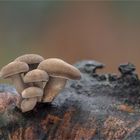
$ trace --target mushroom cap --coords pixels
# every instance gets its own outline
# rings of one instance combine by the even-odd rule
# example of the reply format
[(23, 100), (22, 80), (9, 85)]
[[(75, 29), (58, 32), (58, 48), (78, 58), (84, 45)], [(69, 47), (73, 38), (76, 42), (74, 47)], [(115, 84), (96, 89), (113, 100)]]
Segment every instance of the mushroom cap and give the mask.
[(38, 69), (40, 69), (46, 71), (50, 76), (55, 77), (59, 77), (69, 79), (79, 79), (81, 78), (81, 74), (79, 70), (73, 66), (60, 59), (54, 58), (51, 58), (47, 59), (43, 61), (39, 64)]
[(37, 102), (37, 98), (31, 98), (27, 99), (24, 99), (21, 103), (20, 107), (21, 107), (22, 112), (27, 112), (33, 110)]
[(2, 68), (0, 73), (2, 78), (6, 78), (11, 76), (14, 75), (21, 73), (23, 73), (29, 71), (29, 67), (26, 63), (22, 62), (18, 62), (14, 61), (15, 62), (12, 62)]
[(23, 98), (30, 98), (43, 96), (43, 90), (41, 88), (35, 87), (28, 87), (30, 88), (25, 88), (27, 89), (23, 90), (22, 95)]
[(21, 56), (20, 56), (15, 59), (15, 61), (26, 62), (24, 63), (30, 64), (34, 64), (39, 63), (45, 59), (41, 56), (36, 54), (26, 54)]
[(48, 75), (45, 71), (37, 69), (30, 71), (25, 75), (24, 80), (25, 83), (36, 82), (43, 82), (41, 81), (46, 82), (49, 80), (49, 76)]

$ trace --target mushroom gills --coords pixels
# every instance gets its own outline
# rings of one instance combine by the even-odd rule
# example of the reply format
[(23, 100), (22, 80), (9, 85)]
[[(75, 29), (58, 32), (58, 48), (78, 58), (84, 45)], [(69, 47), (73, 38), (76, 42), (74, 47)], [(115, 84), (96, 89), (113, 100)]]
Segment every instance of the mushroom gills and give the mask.
[(24, 84), (23, 80), (21, 76), (22, 75), (14, 75), (10, 77), (12, 78), (11, 79), (13, 83), (14, 84), (16, 89), (19, 94), (21, 94), (23, 90), (27, 87), (26, 84)]

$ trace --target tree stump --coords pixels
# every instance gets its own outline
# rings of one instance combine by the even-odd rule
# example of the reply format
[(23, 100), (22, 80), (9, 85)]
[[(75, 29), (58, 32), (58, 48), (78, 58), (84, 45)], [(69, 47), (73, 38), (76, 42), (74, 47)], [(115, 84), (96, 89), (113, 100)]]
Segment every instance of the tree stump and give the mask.
[(110, 74), (97, 74), (96, 69), (104, 67), (104, 65), (98, 62), (94, 61), (83, 61), (76, 64), (76, 67), (79, 68), (82, 74), (82, 79), (79, 81), (69, 81), (66, 86), (66, 87), (55, 99), (52, 104), (48, 104), (38, 103), (36, 107), (33, 111), (25, 113), (21, 113), (21, 111), (16, 108), (16, 105), (20, 99), (19, 95), (13, 87), (6, 85), (0, 85), (0, 140), (139, 140), (140, 138), (140, 83), (137, 74), (134, 72), (135, 68), (133, 64), (128, 64), (120, 65), (119, 69), (121, 73), (121, 76)]

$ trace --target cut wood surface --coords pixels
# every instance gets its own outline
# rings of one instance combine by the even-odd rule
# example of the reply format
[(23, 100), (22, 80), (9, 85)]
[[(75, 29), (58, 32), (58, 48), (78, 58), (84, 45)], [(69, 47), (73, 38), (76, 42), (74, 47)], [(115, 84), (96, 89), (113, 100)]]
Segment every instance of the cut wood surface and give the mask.
[(103, 67), (103, 64), (93, 61), (83, 61), (76, 64), (76, 67), (79, 68), (82, 74), (82, 79), (78, 81), (69, 81), (66, 86), (66, 87), (56, 98), (51, 104), (43, 103), (38, 103), (34, 110), (30, 112), (25, 113), (21, 113), (21, 111), (16, 108), (16, 104), (20, 101), (20, 96), (13, 87), (6, 85), (0, 85), (0, 140), (139, 140), (140, 138), (140, 84), (138, 76), (135, 73), (135, 68), (132, 64), (128, 64), (120, 65), (119, 69), (120, 71), (120, 75), (108, 74), (97, 74), (96, 69)]

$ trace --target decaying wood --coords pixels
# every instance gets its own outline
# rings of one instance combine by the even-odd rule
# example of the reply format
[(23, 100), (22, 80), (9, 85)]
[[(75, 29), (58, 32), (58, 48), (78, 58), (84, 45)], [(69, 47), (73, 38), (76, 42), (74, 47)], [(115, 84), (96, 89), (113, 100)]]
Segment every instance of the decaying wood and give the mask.
[(132, 64), (120, 65), (119, 69), (122, 74), (119, 76), (111, 74), (97, 74), (95, 69), (103, 67), (103, 64), (93, 61), (84, 61), (76, 64), (77, 67), (81, 70), (82, 74), (82, 79), (79, 81), (72, 81), (68, 82), (66, 87), (51, 104), (37, 104), (36, 108), (32, 111), (27, 113), (21, 113), (21, 111), (16, 108), (16, 104), (20, 101), (20, 97), (13, 87), (5, 85), (0, 85), (0, 140), (139, 140), (140, 138), (140, 83), (137, 74), (135, 74), (135, 68)]

